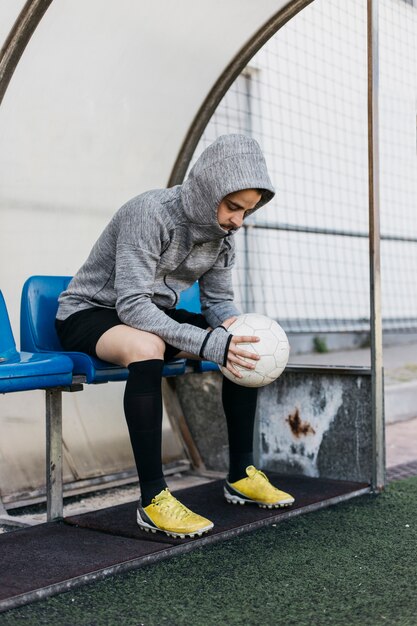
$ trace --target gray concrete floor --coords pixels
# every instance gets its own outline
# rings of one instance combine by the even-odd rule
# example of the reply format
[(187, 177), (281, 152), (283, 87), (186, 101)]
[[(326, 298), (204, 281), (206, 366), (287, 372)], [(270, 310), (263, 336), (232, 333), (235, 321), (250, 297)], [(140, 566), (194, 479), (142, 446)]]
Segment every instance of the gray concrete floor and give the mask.
[(388, 468), (414, 461), (417, 461), (417, 417), (413, 419), (393, 423), (386, 425), (386, 463)]

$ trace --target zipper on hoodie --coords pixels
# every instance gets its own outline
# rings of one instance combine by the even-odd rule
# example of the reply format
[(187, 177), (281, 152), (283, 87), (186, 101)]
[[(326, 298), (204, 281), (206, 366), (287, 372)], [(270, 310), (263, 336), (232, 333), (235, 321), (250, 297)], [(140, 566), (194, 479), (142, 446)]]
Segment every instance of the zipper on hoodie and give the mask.
[(175, 299), (174, 304), (172, 308), (174, 308), (176, 305), (178, 301), (178, 296), (176, 292), (167, 284), (166, 279), (166, 274), (163, 278), (163, 281), (165, 285), (174, 295)]
[(226, 235), (226, 237), (225, 236), (224, 241), (228, 248), (228, 250), (225, 255), (224, 263), (224, 267), (228, 267), (228, 263), (229, 253), (231, 249), (231, 245), (229, 241), (225, 238), (231, 235)]

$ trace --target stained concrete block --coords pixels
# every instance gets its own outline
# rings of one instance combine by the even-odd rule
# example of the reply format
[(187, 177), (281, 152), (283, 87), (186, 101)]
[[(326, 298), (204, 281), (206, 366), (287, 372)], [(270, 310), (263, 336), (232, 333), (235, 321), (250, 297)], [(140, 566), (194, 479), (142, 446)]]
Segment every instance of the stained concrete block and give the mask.
[(221, 396), (222, 376), (220, 372), (207, 372), (203, 374), (187, 374), (176, 378), (175, 383), (179, 401), (192, 436), (207, 469), (226, 472), (228, 468), (228, 443), (226, 423), (222, 405)]
[(272, 384), (262, 389), (258, 399), (256, 448), (260, 466), (274, 471), (318, 477), (370, 482), (371, 478), (372, 456), (372, 428), (371, 379), (369, 375), (298, 371), (288, 371)]
[[(372, 450), (371, 378), (369, 368), (330, 368), (290, 366), (277, 381), (259, 390), (254, 442), (255, 458), (258, 466), (283, 473), (369, 482), (371, 478)], [(203, 374), (192, 374), (177, 378), (177, 392), (187, 423), (205, 464), (208, 469), (227, 472), (227, 430), (221, 402), (221, 373), (211, 372)]]

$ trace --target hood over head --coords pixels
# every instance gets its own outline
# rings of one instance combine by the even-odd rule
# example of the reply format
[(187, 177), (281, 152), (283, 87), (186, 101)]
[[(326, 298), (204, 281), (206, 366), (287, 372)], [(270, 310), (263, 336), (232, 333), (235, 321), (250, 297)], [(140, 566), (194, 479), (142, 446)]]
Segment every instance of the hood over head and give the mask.
[(184, 210), (190, 222), (194, 224), (210, 238), (223, 236), (231, 234), (221, 227), (217, 220), (217, 209), (224, 197), (231, 193), (246, 189), (260, 189), (262, 197), (254, 209), (246, 214), (251, 213), (270, 201), (275, 196), (275, 191), (268, 174), (265, 160), (259, 145), (255, 140), (248, 136), (237, 134), (219, 136), (212, 144), (205, 149), (192, 168), (187, 179), (181, 186), (181, 194)]

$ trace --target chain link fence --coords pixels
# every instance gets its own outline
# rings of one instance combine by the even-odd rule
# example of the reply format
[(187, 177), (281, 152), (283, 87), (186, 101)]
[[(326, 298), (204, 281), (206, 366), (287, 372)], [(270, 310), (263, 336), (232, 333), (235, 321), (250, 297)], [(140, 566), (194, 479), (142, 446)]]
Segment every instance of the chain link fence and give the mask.
[[(289, 333), (369, 331), (368, 160), (366, 1), (315, 0), (276, 34), (257, 54), (227, 92), (205, 130), (191, 162), (190, 167), (202, 150), (221, 134), (235, 132), (249, 134), (258, 140), (264, 152), (277, 193), (275, 200), (250, 218), (237, 236), (238, 258), (235, 274), (236, 296), (243, 310), (259, 312), (278, 319)], [(417, 160), (416, 127), (417, 9), (403, 0), (382, 0), (380, 15), (380, 106), (382, 262), (383, 316), (385, 329), (400, 331), (417, 329)]]

